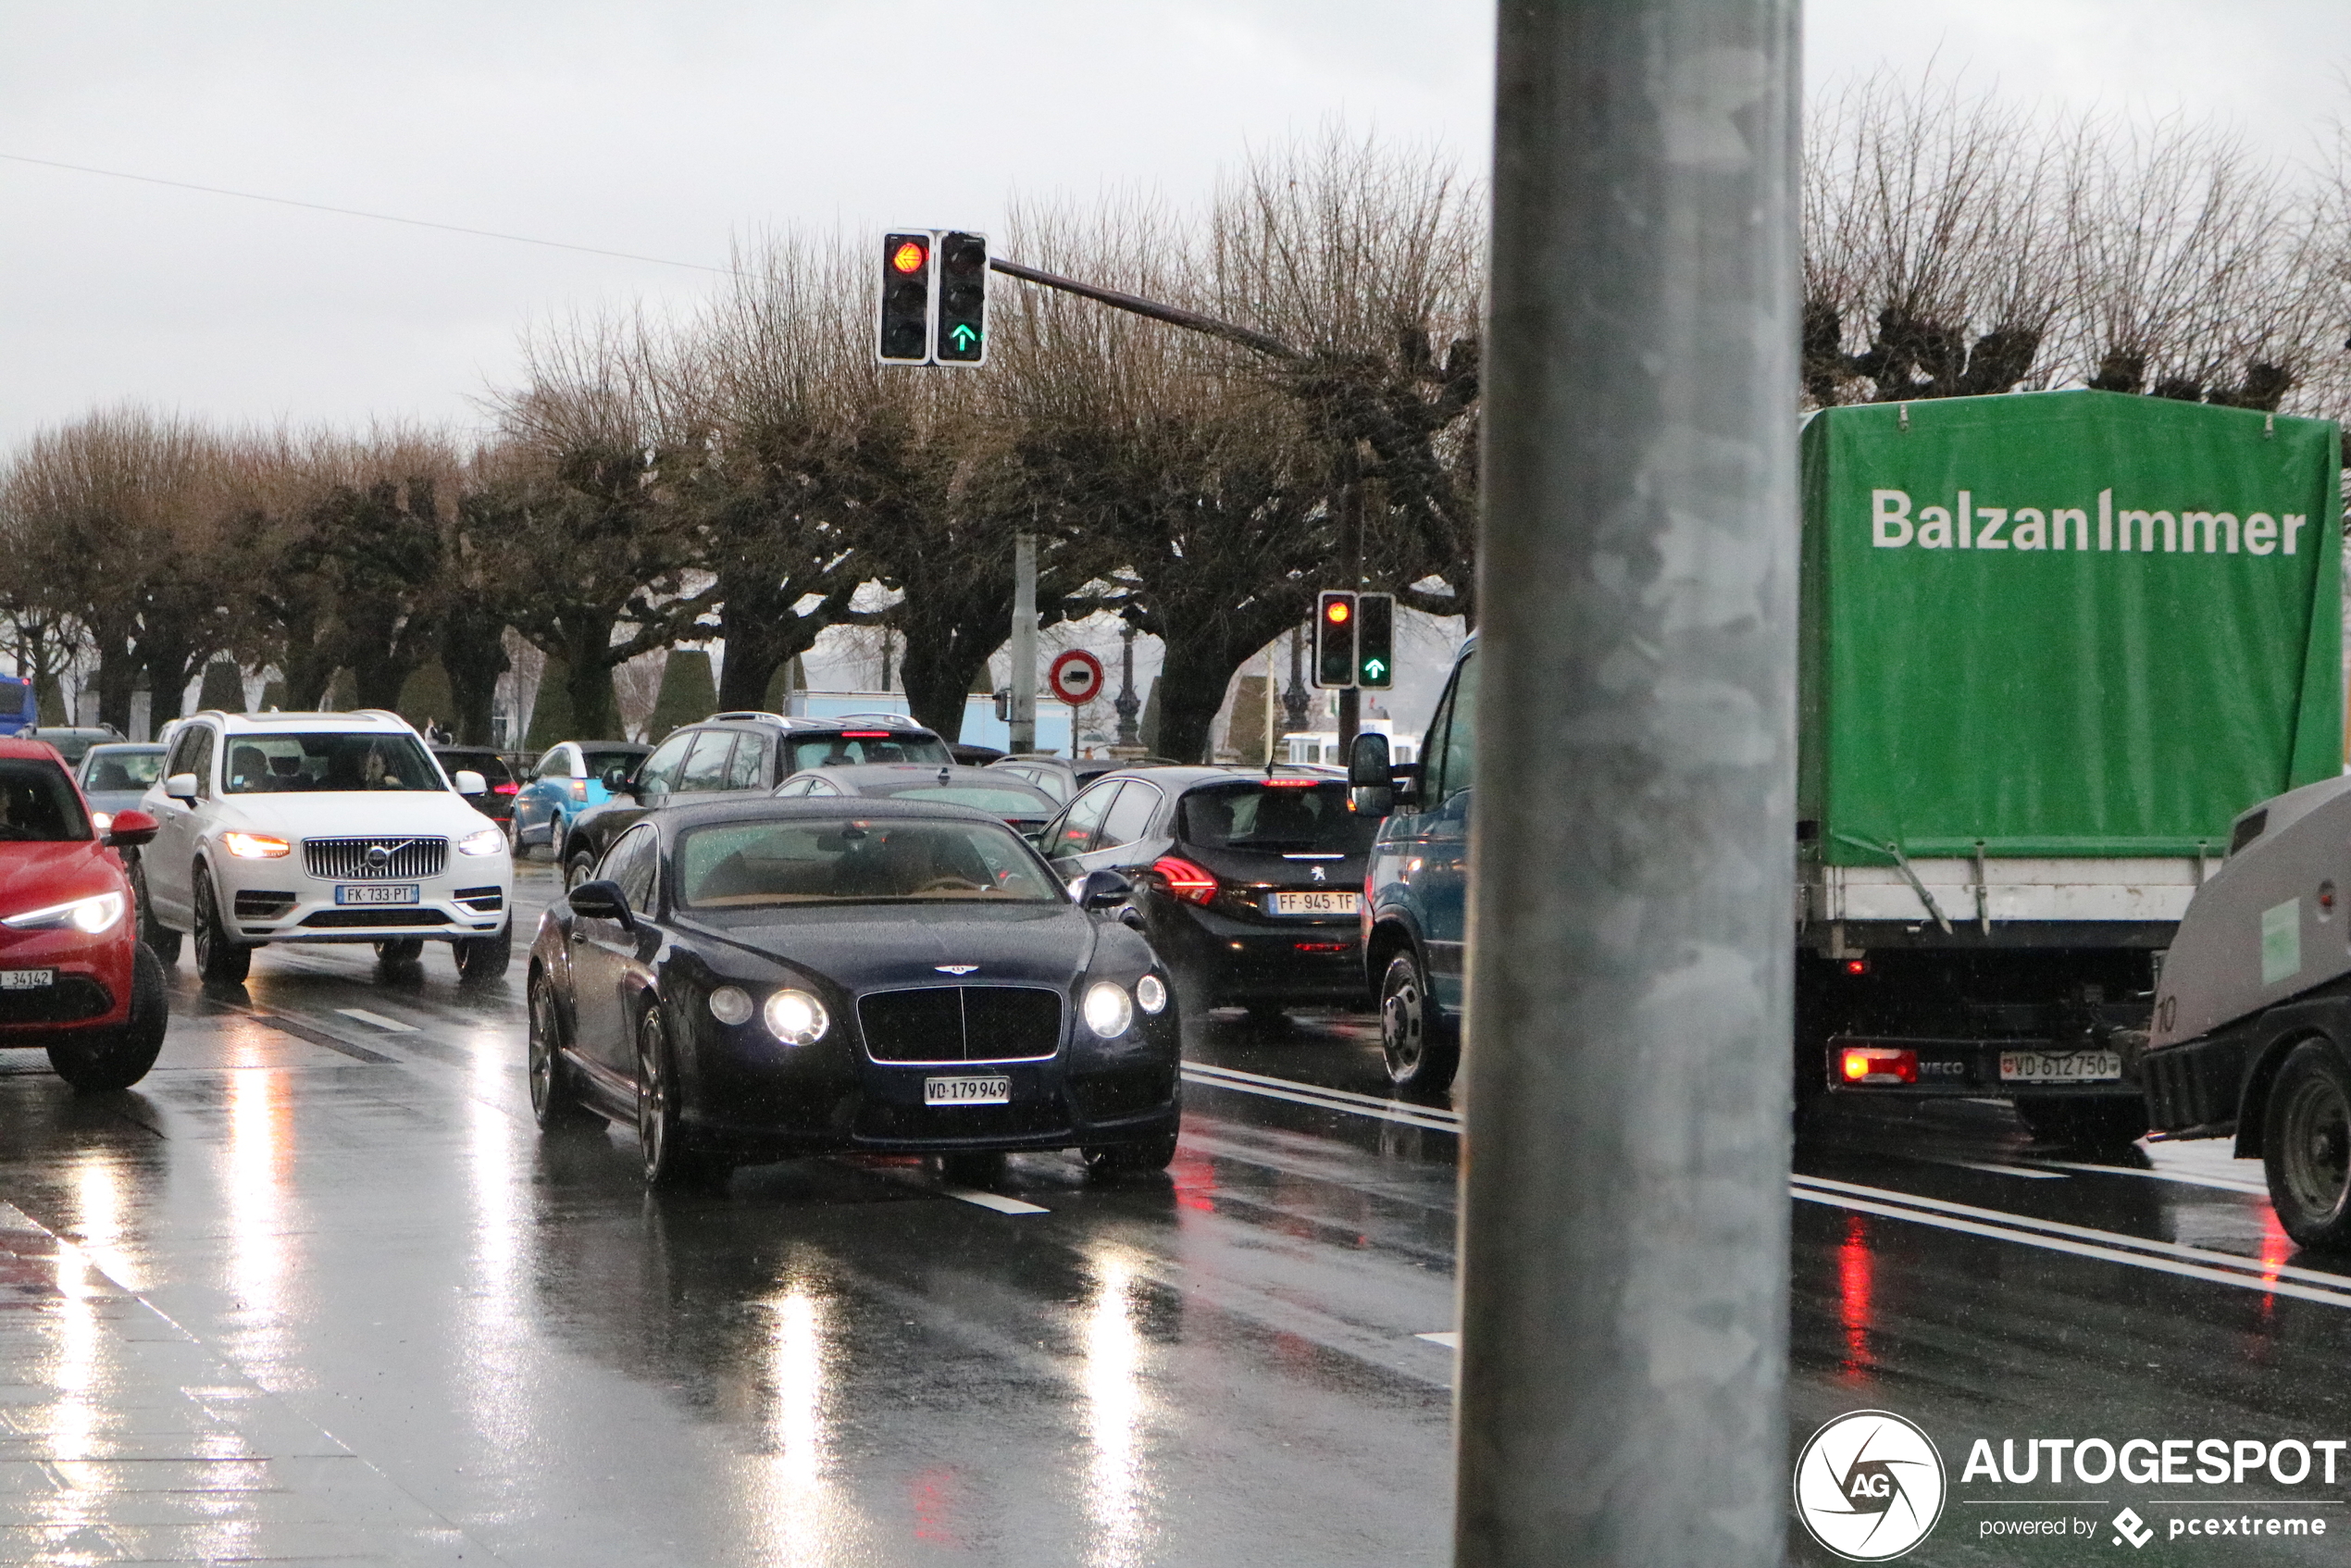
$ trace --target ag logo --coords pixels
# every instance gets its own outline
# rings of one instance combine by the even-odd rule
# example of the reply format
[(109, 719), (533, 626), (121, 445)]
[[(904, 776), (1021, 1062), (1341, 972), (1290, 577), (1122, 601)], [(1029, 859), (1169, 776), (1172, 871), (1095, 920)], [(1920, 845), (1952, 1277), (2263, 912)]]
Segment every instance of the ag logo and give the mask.
[(1813, 1537), (1830, 1552), (1852, 1562), (1881, 1562), (1905, 1554), (1927, 1536), (1938, 1519), (1946, 1498), (1946, 1474), (1937, 1450), (1923, 1431), (1901, 1416), (1880, 1411), (1861, 1411), (1842, 1415), (1821, 1427), (1805, 1445), (1795, 1468), (1794, 1493), (1797, 1513)]

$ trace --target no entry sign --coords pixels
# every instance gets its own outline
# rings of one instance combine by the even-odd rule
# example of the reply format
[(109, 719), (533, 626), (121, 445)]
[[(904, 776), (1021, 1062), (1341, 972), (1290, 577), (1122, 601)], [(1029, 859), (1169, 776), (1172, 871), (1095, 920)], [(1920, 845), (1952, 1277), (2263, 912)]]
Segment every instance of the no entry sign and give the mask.
[(1081, 706), (1097, 696), (1104, 679), (1104, 670), (1100, 661), (1091, 653), (1074, 649), (1062, 653), (1050, 666), (1049, 684), (1054, 695), (1070, 706)]

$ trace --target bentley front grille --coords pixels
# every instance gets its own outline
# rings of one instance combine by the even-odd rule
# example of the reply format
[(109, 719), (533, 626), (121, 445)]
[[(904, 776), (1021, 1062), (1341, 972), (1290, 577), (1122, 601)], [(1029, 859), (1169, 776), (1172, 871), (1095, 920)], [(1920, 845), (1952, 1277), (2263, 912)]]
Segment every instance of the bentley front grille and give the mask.
[(946, 986), (891, 990), (868, 994), (858, 1000), (859, 1020), (868, 1053), (876, 1062), (914, 1064), (1004, 1062), (1050, 1058), (1057, 1052), (1062, 1030), (1063, 999), (1059, 992), (1036, 986)]

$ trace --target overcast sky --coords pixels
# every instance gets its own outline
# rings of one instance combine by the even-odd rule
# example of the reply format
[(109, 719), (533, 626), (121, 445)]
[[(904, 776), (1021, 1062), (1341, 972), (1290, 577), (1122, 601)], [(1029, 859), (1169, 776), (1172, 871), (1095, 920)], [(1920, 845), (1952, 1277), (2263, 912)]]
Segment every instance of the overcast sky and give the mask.
[[(766, 226), (995, 225), (1007, 195), (1089, 194), (1124, 182), (1190, 200), (1245, 152), (1337, 119), (1395, 138), (1439, 142), (1477, 169), (1488, 155), (1493, 6), (1477, 0), (828, 0), (268, 4), (0, 0), (0, 151), (686, 261), (722, 263), (733, 236)], [(474, 397), (510, 370), (516, 330), (533, 317), (633, 296), (682, 301), (707, 284), (697, 272), (280, 207), (0, 161), (0, 449), (98, 403), (131, 399), (228, 420), (471, 422)], [(1807, 78), (1816, 84), (1885, 60), (1913, 73), (1928, 64), (2048, 104), (2214, 116), (2281, 156), (2299, 156), (2350, 100), (2351, 0), (1815, 0), (1807, 16)]]

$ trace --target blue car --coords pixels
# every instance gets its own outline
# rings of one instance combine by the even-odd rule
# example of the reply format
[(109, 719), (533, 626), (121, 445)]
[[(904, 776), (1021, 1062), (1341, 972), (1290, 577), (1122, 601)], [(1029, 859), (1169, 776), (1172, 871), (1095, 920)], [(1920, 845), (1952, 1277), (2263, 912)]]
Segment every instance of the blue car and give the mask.
[(1387, 737), (1373, 732), (1358, 736), (1350, 758), (1350, 778), (1356, 811), (1385, 815), (1370, 854), (1362, 922), (1365, 978), (1380, 1013), (1382, 1042), (1389, 1077), (1399, 1089), (1437, 1094), (1449, 1086), (1459, 1063), (1465, 977), (1463, 964), (1476, 676), (1476, 639), (1464, 643), (1413, 765), (1391, 767)]
[(559, 743), (544, 753), (532, 776), (524, 782), (514, 797), (509, 836), (516, 852), (537, 845), (549, 846), (552, 853), (566, 840), (574, 819), (612, 798), (602, 778), (614, 766), (631, 773), (652, 748), (629, 741), (572, 740)]

